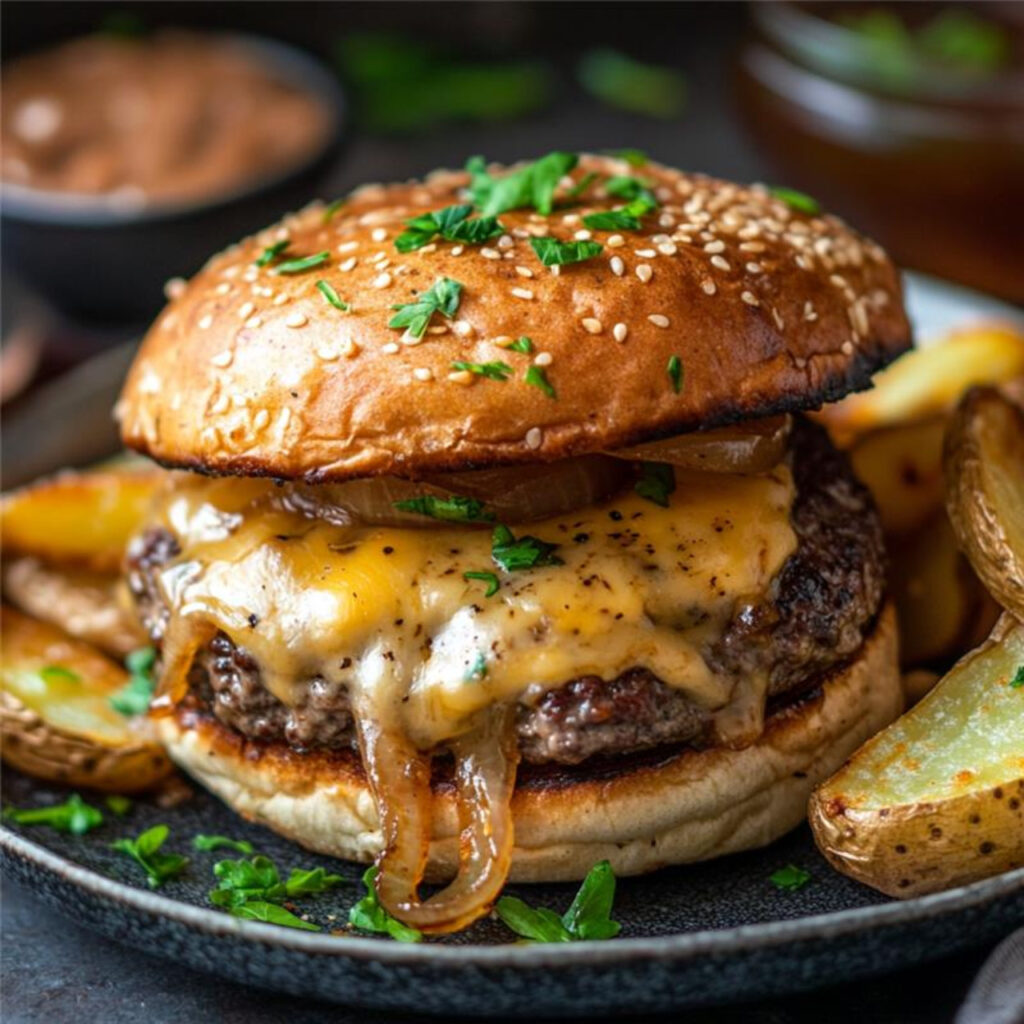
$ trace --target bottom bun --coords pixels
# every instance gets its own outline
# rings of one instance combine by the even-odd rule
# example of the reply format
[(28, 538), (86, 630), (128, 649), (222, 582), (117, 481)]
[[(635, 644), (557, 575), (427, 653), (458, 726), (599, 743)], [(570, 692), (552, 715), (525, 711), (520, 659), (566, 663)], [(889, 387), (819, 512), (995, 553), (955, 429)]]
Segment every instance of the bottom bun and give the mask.
[[(513, 800), (516, 845), (509, 880), (523, 882), (580, 880), (596, 862), (607, 858), (618, 875), (635, 874), (766, 845), (803, 821), (811, 790), (838, 769), (853, 751), (902, 712), (904, 700), (897, 664), (897, 637), (894, 611), (887, 606), (853, 662), (828, 676), (816, 695), (772, 714), (759, 741), (745, 749), (682, 749), (571, 767), (523, 767)], [(163, 719), (159, 726), (171, 757), (186, 771), (248, 820), (263, 824), (314, 851), (354, 861), (370, 862), (382, 847), (375, 802), (355, 751), (297, 753), (284, 746), (249, 743), (208, 717), (182, 710), (176, 718)], [(453, 785), (441, 779), (435, 783), (434, 820), (428, 880), (451, 878), (457, 861), (457, 823)]]

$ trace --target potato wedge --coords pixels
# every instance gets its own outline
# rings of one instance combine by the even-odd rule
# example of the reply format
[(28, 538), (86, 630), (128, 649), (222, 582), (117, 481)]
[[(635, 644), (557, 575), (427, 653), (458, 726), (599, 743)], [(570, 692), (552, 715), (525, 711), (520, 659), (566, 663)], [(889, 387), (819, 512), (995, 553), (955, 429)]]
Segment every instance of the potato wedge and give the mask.
[(943, 480), (942, 456), (946, 419), (940, 415), (920, 421), (884, 427), (866, 434), (855, 443), (849, 453), (856, 476), (871, 490), (878, 507), (886, 534), (903, 534), (919, 529), (943, 506), (945, 494)]
[(0, 541), (6, 554), (32, 555), (49, 562), (77, 564), (98, 571), (115, 572), (119, 569), (128, 540), (143, 525), (152, 499), (165, 474), (151, 469), (120, 468), (86, 472), (67, 471), (8, 494), (0, 503)]
[(949, 425), (945, 454), (948, 512), (959, 542), (980, 578), (998, 603), (1024, 621), (1024, 411), (995, 388), (976, 388), (965, 396)]
[(146, 736), (144, 723), (124, 717), (111, 706), (108, 699), (130, 680), (127, 671), (86, 643), (70, 638), (55, 628), (4, 606), (0, 611), (0, 732), (3, 761), (27, 773), (51, 781), (109, 791), (128, 793), (149, 789), (172, 770), (163, 749)]
[(1024, 374), (1024, 334), (1010, 325), (991, 324), (955, 331), (936, 344), (909, 352), (874, 378), (874, 387), (826, 407), (820, 415), (838, 444), (844, 447), (865, 432), (887, 425), (926, 417), (951, 408), (965, 391), (974, 385), (999, 383)]
[(1024, 677), (1024, 625), (1005, 614), (987, 642), (963, 658), (925, 698), (896, 722), (867, 742), (842, 769), (813, 792), (808, 815), (818, 847), (838, 870), (891, 896), (907, 898), (964, 884), (1024, 865), (1024, 687), (1014, 681)]

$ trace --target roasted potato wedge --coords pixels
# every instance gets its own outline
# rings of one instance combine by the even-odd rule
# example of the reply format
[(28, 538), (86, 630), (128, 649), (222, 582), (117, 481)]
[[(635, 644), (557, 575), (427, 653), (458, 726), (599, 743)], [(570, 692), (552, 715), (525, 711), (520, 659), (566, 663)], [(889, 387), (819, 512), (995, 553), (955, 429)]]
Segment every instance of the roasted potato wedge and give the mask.
[(154, 494), (164, 476), (160, 471), (123, 467), (89, 472), (65, 472), (5, 495), (0, 505), (0, 538), (5, 554), (31, 555), (48, 562), (73, 564), (104, 572), (117, 572), (128, 541), (144, 522)]
[(29, 774), (52, 781), (102, 790), (129, 793), (149, 789), (171, 772), (171, 765), (162, 748), (147, 737), (143, 722), (127, 718), (112, 708), (109, 698), (128, 682), (129, 674), (117, 664), (86, 643), (70, 638), (49, 624), (35, 620), (5, 606), (0, 609), (0, 685), (0, 732), (3, 761)]
[(870, 489), (878, 506), (884, 530), (888, 534), (903, 534), (919, 529), (943, 507), (944, 493), (942, 455), (946, 421), (945, 416), (934, 416), (921, 421), (884, 427), (866, 434), (856, 442), (849, 453), (855, 473)]
[(874, 378), (874, 387), (826, 407), (820, 415), (837, 442), (844, 447), (865, 432), (887, 425), (923, 418), (950, 409), (964, 392), (974, 385), (1000, 383), (1024, 374), (1024, 334), (1009, 325), (992, 324), (955, 331), (938, 343), (909, 352)]
[(1024, 411), (995, 388), (977, 388), (967, 393), (949, 425), (945, 453), (947, 508), (958, 540), (980, 578), (998, 603), (1024, 622)]
[(964, 884), (1024, 865), (1024, 686), (1015, 681), (1024, 678), (1024, 626), (1006, 614), (985, 644), (963, 658), (919, 704), (864, 745), (842, 769), (813, 792), (808, 814), (818, 847), (839, 871), (892, 896), (907, 898)]

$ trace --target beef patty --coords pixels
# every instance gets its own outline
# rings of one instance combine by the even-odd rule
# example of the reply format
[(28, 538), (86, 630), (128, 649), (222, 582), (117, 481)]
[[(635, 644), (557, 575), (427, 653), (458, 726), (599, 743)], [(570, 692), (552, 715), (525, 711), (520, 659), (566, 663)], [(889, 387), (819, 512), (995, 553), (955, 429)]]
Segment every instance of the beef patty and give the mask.
[[(872, 625), (883, 599), (885, 566), (881, 527), (869, 493), (852, 475), (847, 458), (834, 449), (821, 427), (797, 418), (792, 437), (792, 468), (797, 492), (790, 517), (799, 544), (760, 601), (738, 607), (722, 636), (704, 656), (711, 668), (737, 678), (749, 672), (768, 671), (770, 697), (794, 696), (811, 688), (822, 674), (855, 654)], [(593, 675), (575, 679), (556, 689), (523, 697), (518, 713), (518, 737), (524, 760), (575, 764), (590, 757), (649, 749), (667, 743), (702, 742), (710, 730), (710, 714), (645, 669), (634, 668), (607, 682)], [(289, 708), (262, 686), (259, 666), (247, 652), (220, 633), (197, 658), (190, 676), (190, 699), (209, 709), (221, 722), (250, 739), (285, 742), (298, 749), (337, 748), (354, 744), (354, 728), (345, 686), (317, 677), (309, 680), (298, 704)], [(150, 529), (134, 543), (129, 553), (129, 582), (153, 642), (159, 643), (168, 617), (155, 581), (155, 569), (178, 554), (177, 541), (166, 529)]]

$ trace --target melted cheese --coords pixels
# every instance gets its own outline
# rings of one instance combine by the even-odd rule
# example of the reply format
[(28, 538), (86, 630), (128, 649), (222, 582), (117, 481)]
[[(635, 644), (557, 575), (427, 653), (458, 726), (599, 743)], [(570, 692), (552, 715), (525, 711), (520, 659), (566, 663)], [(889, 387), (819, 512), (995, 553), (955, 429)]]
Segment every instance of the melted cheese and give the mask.
[[(504, 573), (492, 562), (490, 529), (468, 526), (415, 529), (333, 525), (272, 507), (274, 485), (260, 481), (188, 480), (168, 495), (162, 516), (181, 543), (182, 554), (162, 570), (159, 583), (173, 614), (221, 631), (258, 660), (265, 685), (286, 704), (298, 702), (308, 681), (317, 675), (349, 685), (354, 708), (371, 707), (424, 751), (464, 733), (481, 710), (496, 703), (527, 700), (585, 674), (611, 679), (633, 666), (643, 666), (711, 712), (729, 705), (737, 682), (714, 673), (703, 657), (742, 601), (762, 596), (797, 543), (788, 517), (794, 491), (789, 471), (781, 465), (772, 474), (746, 477), (679, 472), (669, 508), (663, 509), (629, 492), (598, 505), (514, 530), (557, 544), (561, 565)], [(463, 578), (466, 571), (494, 571), (502, 582), (498, 593), (487, 599), (483, 582)], [(755, 719), (763, 706), (764, 680), (754, 692)]]

